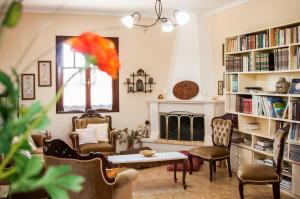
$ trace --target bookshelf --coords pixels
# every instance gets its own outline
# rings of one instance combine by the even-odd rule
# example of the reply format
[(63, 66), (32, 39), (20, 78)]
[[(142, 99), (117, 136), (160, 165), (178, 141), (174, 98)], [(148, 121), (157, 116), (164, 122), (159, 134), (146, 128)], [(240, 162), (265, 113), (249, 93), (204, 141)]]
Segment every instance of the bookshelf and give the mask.
[[(300, 118), (295, 118), (295, 101), (299, 101), (300, 107), (300, 94), (280, 93), (276, 93), (275, 85), (279, 78), (284, 77), (289, 83), (294, 79), (300, 79), (300, 22), (286, 24), (247, 33), (244, 33), (229, 37), (225, 39), (225, 57), (226, 61), (225, 84), (225, 112), (236, 116), (238, 123), (234, 130), (231, 158), (232, 166), (233, 170), (237, 170), (240, 165), (248, 163), (258, 163), (269, 164), (269, 161), (272, 157), (272, 149), (267, 147), (260, 150), (256, 143), (270, 143), (273, 141), (274, 133), (279, 126), (289, 124), (291, 125), (289, 135), (286, 144), (284, 158), (284, 167), (282, 185), (283, 190), (294, 195), (300, 196), (300, 190), (296, 187), (300, 185), (300, 158), (298, 162), (294, 157), (294, 148), (300, 149)], [(263, 90), (255, 92), (249, 92), (249, 87), (259, 87)], [(259, 124), (258, 128), (251, 129), (251, 124)]]

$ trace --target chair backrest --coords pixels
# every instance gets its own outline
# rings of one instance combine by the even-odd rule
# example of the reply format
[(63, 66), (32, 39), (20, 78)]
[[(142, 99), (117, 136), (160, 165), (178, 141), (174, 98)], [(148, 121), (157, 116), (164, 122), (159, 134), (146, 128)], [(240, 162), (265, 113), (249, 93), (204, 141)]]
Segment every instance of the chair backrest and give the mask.
[(281, 174), (282, 166), (282, 162), (283, 158), (284, 150), (285, 143), (289, 132), (289, 125), (285, 127), (277, 129), (274, 136), (273, 149), (273, 161), (274, 165), (276, 168), (276, 172), (279, 176)]
[(77, 154), (76, 150), (71, 149), (66, 143), (61, 140), (52, 140), (44, 143), (44, 156), (45, 164), (46, 168), (57, 165), (68, 165), (72, 168), (72, 173), (86, 178), (82, 189), (80, 193), (69, 192), (70, 198), (75, 199), (89, 198), (92, 199), (112, 199), (113, 187), (116, 179), (109, 179), (106, 174), (106, 170), (108, 163), (103, 155), (99, 154), (91, 154), (84, 156)]
[(102, 116), (98, 113), (92, 110), (89, 110), (85, 112), (87, 113), (82, 114), (80, 117), (76, 117), (78, 116), (72, 118), (72, 124), (73, 130), (74, 132), (76, 128), (77, 129), (86, 128), (88, 124), (95, 124), (104, 123), (108, 123), (109, 129), (110, 131), (112, 128), (112, 121), (111, 116)]
[(211, 123), (212, 131), (212, 137), (213, 145), (215, 146), (219, 146), (224, 147), (230, 149), (231, 143), (232, 132), (233, 128), (232, 125), (232, 121), (228, 119), (224, 119), (226, 118), (223, 116), (219, 117), (217, 117), (213, 118)]

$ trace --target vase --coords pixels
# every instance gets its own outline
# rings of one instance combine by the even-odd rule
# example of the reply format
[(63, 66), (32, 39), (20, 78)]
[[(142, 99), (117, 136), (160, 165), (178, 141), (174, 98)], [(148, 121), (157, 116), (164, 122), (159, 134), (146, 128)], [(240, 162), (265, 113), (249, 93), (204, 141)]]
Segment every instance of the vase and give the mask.
[(276, 92), (279, 93), (283, 93), (283, 94), (287, 93), (289, 89), (290, 83), (286, 81), (287, 80), (283, 77), (282, 76), (279, 80), (278, 82), (277, 80), (276, 87)]
[(134, 143), (130, 142), (128, 142), (127, 145), (127, 150), (135, 149), (134, 148)]

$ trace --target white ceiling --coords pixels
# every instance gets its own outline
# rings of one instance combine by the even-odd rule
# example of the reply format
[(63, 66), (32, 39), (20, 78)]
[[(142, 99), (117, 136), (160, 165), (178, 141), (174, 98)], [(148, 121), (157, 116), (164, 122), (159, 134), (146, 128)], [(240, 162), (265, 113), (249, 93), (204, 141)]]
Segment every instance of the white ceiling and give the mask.
[[(99, 14), (110, 14), (117, 15), (130, 14), (134, 11), (139, 11), (150, 15), (154, 14), (154, 8), (155, 0), (24, 0), (23, 3), (24, 3), (25, 11), (30, 12), (52, 12), (58, 8), (59, 8), (60, 12), (71, 13)], [(214, 12), (215, 11), (224, 9), (240, 4), (249, 0), (162, 0), (164, 12), (170, 11), (174, 9), (186, 10), (199, 11), (206, 13)]]

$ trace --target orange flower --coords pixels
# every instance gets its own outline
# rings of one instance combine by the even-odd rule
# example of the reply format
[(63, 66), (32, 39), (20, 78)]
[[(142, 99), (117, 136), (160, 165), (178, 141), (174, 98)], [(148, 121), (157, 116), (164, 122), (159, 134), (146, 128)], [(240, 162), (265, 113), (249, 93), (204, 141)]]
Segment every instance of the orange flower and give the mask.
[(87, 32), (88, 33), (84, 33), (80, 36), (69, 39), (66, 43), (70, 45), (73, 50), (77, 52), (82, 53), (86, 56), (91, 64), (95, 65), (101, 70), (106, 72), (107, 73), (114, 79), (118, 76), (117, 75), (120, 65), (118, 57), (117, 51), (114, 44), (111, 40), (104, 38), (98, 35), (93, 33)]

